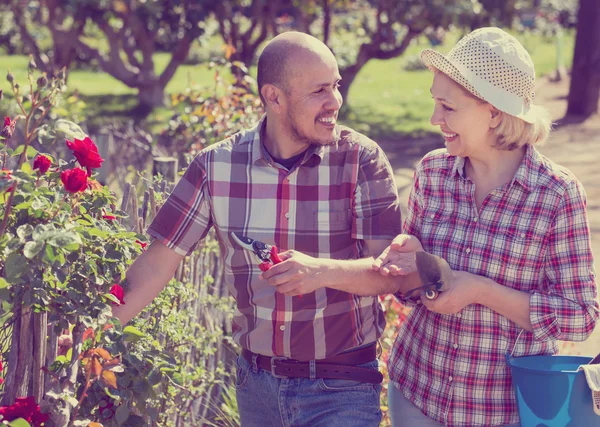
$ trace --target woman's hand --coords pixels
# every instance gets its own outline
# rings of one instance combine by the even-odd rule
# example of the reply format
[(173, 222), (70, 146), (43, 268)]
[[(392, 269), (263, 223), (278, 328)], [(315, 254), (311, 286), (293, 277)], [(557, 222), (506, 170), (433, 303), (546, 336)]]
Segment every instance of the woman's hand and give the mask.
[(456, 314), (470, 304), (477, 303), (480, 295), (484, 287), (485, 278), (474, 274), (462, 271), (453, 271), (453, 278), (445, 287), (443, 292), (440, 292), (436, 299), (430, 300), (422, 296), (421, 300), (424, 306), (431, 311), (442, 314)]
[(373, 263), (373, 269), (380, 272), (382, 276), (395, 275), (406, 275), (417, 272), (414, 253), (418, 251), (424, 251), (420, 242), (415, 236), (404, 234), (399, 234), (392, 242)]

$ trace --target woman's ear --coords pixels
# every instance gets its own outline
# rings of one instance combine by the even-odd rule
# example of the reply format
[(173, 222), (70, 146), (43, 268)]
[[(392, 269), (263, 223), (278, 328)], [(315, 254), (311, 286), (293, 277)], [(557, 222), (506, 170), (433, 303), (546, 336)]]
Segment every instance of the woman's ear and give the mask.
[(490, 118), (490, 129), (494, 129), (499, 126), (502, 121), (503, 117), (503, 112), (502, 112), (496, 108), (490, 105), (491, 108), (490, 113), (491, 117)]
[(281, 100), (282, 102), (280, 90), (275, 85), (269, 84), (265, 84), (261, 89), (261, 93), (265, 101), (265, 106), (275, 111), (280, 110), (281, 106)]

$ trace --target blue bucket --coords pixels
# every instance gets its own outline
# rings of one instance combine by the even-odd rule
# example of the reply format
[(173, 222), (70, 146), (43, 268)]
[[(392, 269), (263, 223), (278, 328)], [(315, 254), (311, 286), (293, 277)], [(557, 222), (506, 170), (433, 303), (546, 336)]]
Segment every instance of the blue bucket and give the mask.
[(600, 426), (600, 416), (595, 414), (592, 399), (592, 395), (583, 372), (578, 371), (578, 367), (591, 361), (592, 357), (568, 356), (534, 356), (514, 358), (507, 354), (507, 363), (510, 368), (522, 427), (587, 427)]

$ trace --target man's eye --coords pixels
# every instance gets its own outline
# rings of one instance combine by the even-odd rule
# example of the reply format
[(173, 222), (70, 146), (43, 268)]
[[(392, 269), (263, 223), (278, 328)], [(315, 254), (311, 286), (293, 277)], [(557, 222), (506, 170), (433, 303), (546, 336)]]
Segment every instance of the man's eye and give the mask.
[(453, 111), (455, 110), (451, 108), (444, 105), (443, 106), (444, 110), (449, 111)]

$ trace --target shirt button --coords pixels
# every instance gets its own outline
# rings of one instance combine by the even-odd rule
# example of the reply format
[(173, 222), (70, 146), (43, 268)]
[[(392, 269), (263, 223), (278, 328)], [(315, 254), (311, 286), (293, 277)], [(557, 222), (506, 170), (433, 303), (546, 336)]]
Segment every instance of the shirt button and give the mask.
[(430, 217), (430, 218), (434, 219), (435, 218), (435, 214), (431, 214)]
[(477, 216), (476, 218), (475, 216), (473, 219), (474, 222), (477, 222), (478, 220)]
[(286, 329), (285, 325), (282, 325), (278, 328), (282, 331), (284, 331)]
[(457, 319), (458, 318), (461, 318), (462, 317), (460, 313), (456, 314)]
[(453, 345), (454, 349), (457, 349), (458, 348), (458, 344), (456, 343)]
[(525, 233), (521, 233), (520, 236), (521, 238), (525, 238), (526, 236), (526, 234)]
[(290, 217), (290, 213), (288, 212), (286, 212), (284, 216), (285, 216), (286, 219), (289, 219)]
[(451, 376), (449, 376), (448, 381), (451, 382), (453, 381), (453, 377)]
[(466, 253), (470, 253), (471, 251), (470, 247), (469, 249), (468, 247), (466, 250)]

